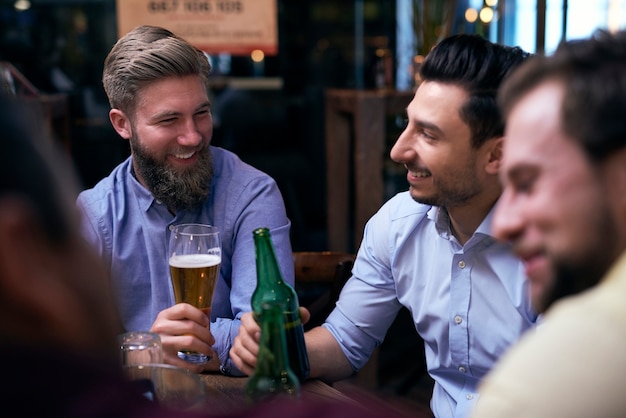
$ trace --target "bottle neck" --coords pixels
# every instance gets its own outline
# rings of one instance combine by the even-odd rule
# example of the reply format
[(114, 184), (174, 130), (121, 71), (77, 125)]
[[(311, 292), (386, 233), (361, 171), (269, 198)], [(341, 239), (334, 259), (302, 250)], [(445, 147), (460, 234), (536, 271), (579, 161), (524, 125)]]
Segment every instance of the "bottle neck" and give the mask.
[(269, 236), (264, 235), (260, 236), (255, 236), (256, 263), (257, 271), (257, 276), (260, 283), (270, 285), (274, 285), (283, 282), (282, 275), (275, 254), (273, 246), (270, 240)]
[(260, 228), (254, 231), (254, 235), (257, 274), (257, 285), (253, 293), (251, 301), (253, 311), (258, 315), (260, 312), (262, 303), (274, 301), (283, 302), (287, 302), (286, 310), (297, 310), (297, 306), (294, 306), (297, 302), (294, 296), (295, 292), (283, 279), (269, 232), (266, 228)]

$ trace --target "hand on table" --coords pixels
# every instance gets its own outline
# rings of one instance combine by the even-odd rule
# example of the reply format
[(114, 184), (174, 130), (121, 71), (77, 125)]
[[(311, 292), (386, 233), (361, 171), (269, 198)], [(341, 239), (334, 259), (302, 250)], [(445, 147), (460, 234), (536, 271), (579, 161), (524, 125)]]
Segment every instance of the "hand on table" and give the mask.
[[(215, 343), (215, 339), (211, 333), (209, 327), (210, 320), (204, 312), (187, 303), (180, 303), (161, 311), (152, 325), (150, 331), (158, 333), (161, 338), (163, 350), (163, 358), (165, 363), (188, 369), (197, 373), (214, 368), (211, 364), (218, 362), (217, 355), (211, 346)], [(194, 365), (179, 358), (177, 352), (184, 349), (201, 352), (212, 357), (211, 362), (201, 365)]]
[[(235, 339), (229, 353), (231, 359), (242, 372), (248, 375), (252, 375), (256, 366), (257, 356), (259, 351), (260, 331), (260, 327), (254, 318), (252, 312), (247, 312), (241, 316), (241, 323), (238, 336)], [(303, 325), (310, 319), (310, 313), (305, 307), (300, 307), (300, 315)]]

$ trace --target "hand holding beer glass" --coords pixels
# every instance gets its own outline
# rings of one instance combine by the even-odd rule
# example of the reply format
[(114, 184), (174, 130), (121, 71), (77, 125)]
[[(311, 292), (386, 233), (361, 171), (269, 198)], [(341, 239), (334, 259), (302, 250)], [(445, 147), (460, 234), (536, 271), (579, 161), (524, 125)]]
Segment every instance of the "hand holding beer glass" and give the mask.
[[(172, 227), (169, 244), (169, 260), (170, 272), (176, 303), (188, 303), (202, 310), (210, 318), (213, 294), (221, 266), (221, 243), (217, 227), (200, 224), (180, 224)], [(183, 350), (178, 353), (179, 358), (195, 364), (207, 363), (211, 358), (204, 354), (187, 350)]]

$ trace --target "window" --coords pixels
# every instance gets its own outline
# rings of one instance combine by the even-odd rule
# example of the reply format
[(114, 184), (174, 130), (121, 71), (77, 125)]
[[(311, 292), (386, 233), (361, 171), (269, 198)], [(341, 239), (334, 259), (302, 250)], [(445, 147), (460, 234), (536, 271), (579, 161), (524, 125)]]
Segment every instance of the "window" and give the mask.
[[(503, 26), (501, 42), (510, 45), (518, 45), (529, 52), (537, 52), (537, 39), (543, 39), (543, 50), (548, 54), (554, 51), (562, 39), (567, 40), (588, 37), (597, 29), (607, 29), (613, 31), (626, 28), (626, 0), (600, 0), (596, 1), (582, 0), (540, 0), (536, 1), (518, 0), (499, 0), (505, 3), (503, 8), (504, 12), (499, 24)], [(545, 33), (538, 33), (537, 28), (541, 29), (542, 25), (537, 25), (538, 11), (545, 7)]]

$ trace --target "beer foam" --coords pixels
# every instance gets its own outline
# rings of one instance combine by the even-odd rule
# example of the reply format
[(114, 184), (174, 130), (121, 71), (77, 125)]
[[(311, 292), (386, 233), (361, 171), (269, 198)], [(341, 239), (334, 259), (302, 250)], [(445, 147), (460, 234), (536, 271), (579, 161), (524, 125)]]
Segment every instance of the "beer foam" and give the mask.
[(183, 255), (176, 255), (172, 256), (169, 260), (169, 265), (173, 267), (184, 268), (190, 268), (209, 267), (217, 265), (221, 263), (221, 256), (214, 254), (185, 254)]

